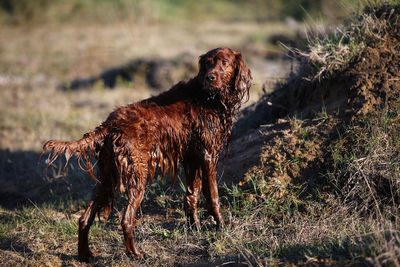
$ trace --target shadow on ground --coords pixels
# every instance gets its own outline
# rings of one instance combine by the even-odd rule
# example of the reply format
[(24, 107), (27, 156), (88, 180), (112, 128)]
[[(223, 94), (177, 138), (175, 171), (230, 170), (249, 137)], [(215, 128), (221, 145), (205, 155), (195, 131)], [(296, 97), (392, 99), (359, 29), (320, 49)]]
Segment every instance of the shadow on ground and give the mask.
[(195, 57), (188, 54), (183, 54), (175, 58), (170, 59), (154, 58), (141, 58), (132, 60), (126, 64), (109, 68), (104, 71), (99, 75), (90, 77), (79, 78), (59, 85), (58, 88), (62, 90), (77, 90), (92, 87), (98, 84), (107, 88), (113, 88), (120, 84), (128, 84), (132, 83), (135, 85), (144, 86), (153, 90), (160, 91), (168, 89), (170, 85), (180, 80), (189, 78), (194, 75), (197, 69)]
[(72, 170), (77, 168), (72, 165), (72, 168), (68, 168), (65, 178), (62, 172), (62, 162), (56, 163), (56, 167), (50, 167), (46, 176), (46, 169), (43, 158), (39, 163), (39, 153), (31, 151), (18, 151), (0, 150), (0, 182), (2, 185), (0, 189), (0, 206), (9, 209), (16, 208), (25, 205), (30, 205), (33, 203), (40, 205), (46, 203), (58, 203), (67, 199), (78, 200), (84, 200), (89, 198), (93, 182), (82, 174)]
[[(0, 149), (0, 206), (9, 210), (18, 209), (24, 206), (28, 206), (37, 205), (37, 206), (50, 205), (63, 206), (62, 203), (75, 203), (76, 209), (81, 209), (85, 208), (91, 197), (95, 182), (89, 175), (81, 171), (74, 160), (71, 160), (65, 174), (62, 172), (65, 160), (59, 159), (48, 169), (46, 174), (45, 154), (39, 163), (40, 153), (29, 151), (12, 151)], [(183, 193), (178, 183), (171, 185), (169, 177), (164, 177), (162, 185), (152, 185), (157, 188), (150, 191), (149, 184), (146, 190), (146, 198), (142, 203), (143, 215), (149, 214), (156, 215), (166, 215), (167, 209), (156, 199), (160, 195), (169, 195), (171, 199), (168, 205), (176, 207), (180, 206), (183, 200)], [(115, 193), (116, 201), (115, 205), (118, 210), (123, 210), (126, 201), (125, 197)], [(167, 229), (173, 227), (166, 225)]]

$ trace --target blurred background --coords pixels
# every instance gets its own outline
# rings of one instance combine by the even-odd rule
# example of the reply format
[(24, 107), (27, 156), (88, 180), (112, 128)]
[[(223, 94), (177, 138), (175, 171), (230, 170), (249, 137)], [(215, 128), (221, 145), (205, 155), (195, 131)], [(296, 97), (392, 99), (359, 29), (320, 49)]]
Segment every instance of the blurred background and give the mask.
[(97, 126), (116, 107), (137, 101), (168, 89), (176, 82), (188, 79), (196, 74), (198, 56), (216, 47), (227, 46), (242, 52), (245, 60), (252, 70), (254, 78), (249, 104), (255, 102), (263, 93), (272, 91), (277, 82), (284, 81), (296, 66), (296, 60), (287, 53), (294, 47), (307, 48), (309, 32), (323, 32), (345, 19), (352, 11), (363, 5), (364, 1), (354, 1), (350, 4), (343, 1), (315, 0), (226, 0), (214, 1), (154, 0), (150, 1), (128, 0), (0, 0), (0, 176), (5, 179), (3, 186), (4, 192), (19, 191), (18, 181), (24, 182), (26, 173), (34, 173), (40, 183), (43, 173), (35, 164), (44, 142), (49, 139), (67, 140), (80, 138), (82, 134)]
[[(198, 56), (214, 48), (224, 46), (241, 51), (254, 76), (250, 100), (246, 105), (257, 101), (264, 92), (270, 92), (277, 82), (283, 81), (296, 66), (296, 61), (288, 53), (288, 47), (307, 47), (308, 31), (323, 31), (341, 21), (363, 3), (356, 1), (351, 4), (340, 1), (318, 0), (243, 0), (221, 1), (145, 0), (0, 0), (0, 177), (4, 179), (1, 192), (7, 192), (4, 198), (19, 191), (22, 183), (31, 200), (42, 196), (36, 187), (43, 181), (43, 166), (37, 166), (36, 162), (44, 142), (50, 139), (68, 140), (80, 138), (83, 134), (101, 123), (112, 110), (119, 106), (134, 102), (169, 89), (175, 82), (188, 79), (196, 74)], [(26, 176), (33, 176), (29, 187), (25, 181)], [(26, 194), (20, 197), (26, 199)]]
[(0, 85), (5, 85), (7, 80), (25, 82), (27, 78), (45, 82), (52, 81), (65, 89), (79, 89), (91, 87), (101, 79), (106, 87), (121, 87), (125, 81), (134, 83), (135, 90), (146, 88), (164, 90), (179, 80), (189, 78), (196, 70), (196, 60), (199, 55), (215, 47), (226, 46), (242, 51), (252, 68), (255, 78), (254, 92), (259, 91), (265, 81), (272, 78), (280, 78), (286, 72), (288, 62), (282, 62), (284, 49), (281, 43), (288, 46), (300, 46), (306, 37), (305, 32), (306, 25), (317, 28), (317, 25), (333, 24), (347, 16), (352, 5), (357, 6), (358, 2), (344, 6), (343, 1), (313, 0), (252, 0), (212, 1), (154, 0), (150, 1), (122, 0), (73, 0), (69, 1), (49, 0), (0, 0), (1, 39), (0, 44)]
[[(74, 179), (50, 180), (44, 176), (44, 166), (36, 164), (43, 144), (48, 139), (68, 140), (80, 138), (83, 134), (100, 124), (113, 109), (159, 93), (181, 80), (187, 80), (197, 73), (197, 60), (200, 55), (216, 47), (227, 46), (242, 53), (254, 76), (254, 83), (248, 105), (256, 101), (266, 92), (270, 92), (294, 70), (297, 63), (289, 51), (297, 46), (306, 50), (310, 32), (319, 33), (334, 28), (337, 23), (347, 18), (354, 8), (358, 9), (362, 2), (355, 1), (351, 4), (340, 1), (318, 0), (231, 0), (210, 1), (158, 0), (147, 1), (131, 0), (0, 0), (0, 177), (2, 184), (0, 200), (3, 206), (12, 207), (29, 199), (35, 201), (48, 200), (57, 194), (57, 198), (70, 197), (75, 185), (77, 195), (81, 194), (83, 180), (88, 192), (91, 186), (86, 178), (77, 183)], [(61, 168), (51, 168), (51, 177), (62, 177)]]
[(148, 1), (130, 0), (0, 0), (0, 91), (2, 117), (0, 123), (1, 134), (0, 149), (40, 150), (41, 144), (49, 138), (76, 138), (89, 129), (95, 127), (115, 107), (144, 98), (170, 88), (174, 83), (192, 76), (197, 72), (197, 57), (214, 47), (227, 46), (242, 52), (253, 73), (254, 79), (250, 103), (256, 101), (262, 91), (272, 90), (273, 84), (285, 78), (296, 63), (285, 55), (288, 51), (285, 46), (292, 47), (305, 46), (307, 38), (306, 28), (325, 29), (325, 25), (333, 25), (344, 18), (362, 3), (355, 1), (351, 4), (340, 1), (318, 0), (230, 0), (211, 1), (157, 0)]

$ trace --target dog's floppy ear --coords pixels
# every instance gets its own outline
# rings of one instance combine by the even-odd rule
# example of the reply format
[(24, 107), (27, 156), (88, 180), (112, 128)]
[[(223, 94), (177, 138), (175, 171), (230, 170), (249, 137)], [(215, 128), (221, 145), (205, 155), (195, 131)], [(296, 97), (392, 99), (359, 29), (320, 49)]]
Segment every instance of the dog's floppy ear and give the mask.
[(246, 93), (248, 97), (249, 93), (249, 90), (251, 86), (252, 82), (252, 77), (250, 69), (247, 66), (244, 62), (242, 58), (242, 56), (240, 52), (236, 52), (235, 61), (235, 79), (234, 88), (242, 94), (244, 95)]
[(205, 60), (206, 62), (207, 54), (202, 54), (204, 55), (199, 56), (199, 64), (198, 62), (199, 70), (199, 74), (204, 75), (206, 71)]

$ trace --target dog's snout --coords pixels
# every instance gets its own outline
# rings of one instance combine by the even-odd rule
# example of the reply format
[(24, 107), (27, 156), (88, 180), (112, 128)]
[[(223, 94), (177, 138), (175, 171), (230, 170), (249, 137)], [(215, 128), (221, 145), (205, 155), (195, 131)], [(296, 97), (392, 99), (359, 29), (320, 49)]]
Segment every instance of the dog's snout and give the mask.
[(215, 81), (216, 79), (216, 75), (212, 73), (211, 73), (207, 75), (207, 79), (210, 81)]

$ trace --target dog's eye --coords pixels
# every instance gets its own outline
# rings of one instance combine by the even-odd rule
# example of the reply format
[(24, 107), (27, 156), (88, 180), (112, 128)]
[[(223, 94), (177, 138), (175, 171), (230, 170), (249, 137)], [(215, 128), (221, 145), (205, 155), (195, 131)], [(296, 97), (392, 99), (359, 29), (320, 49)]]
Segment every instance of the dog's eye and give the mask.
[(222, 63), (223, 66), (227, 66), (227, 61), (223, 60)]

